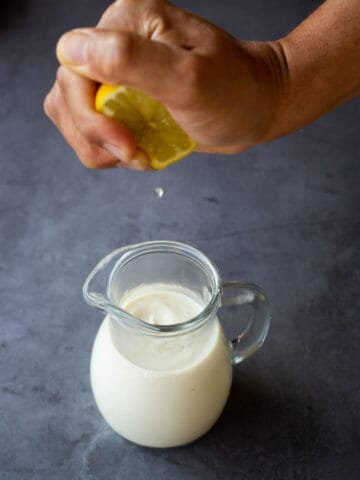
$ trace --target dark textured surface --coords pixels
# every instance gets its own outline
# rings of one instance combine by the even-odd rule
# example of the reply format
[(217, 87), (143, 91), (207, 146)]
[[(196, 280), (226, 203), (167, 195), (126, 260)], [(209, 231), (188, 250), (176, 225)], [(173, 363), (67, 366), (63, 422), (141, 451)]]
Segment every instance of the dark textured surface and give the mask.
[[(107, 3), (99, 0), (73, 1), (21, 0), (2, 3), (0, 39), (0, 307), (0, 480), (121, 479), (179, 479), (354, 480), (360, 478), (359, 441), (359, 399), (360, 175), (359, 101), (349, 103), (300, 133), (233, 157), (195, 155), (162, 173), (148, 174), (118, 170), (101, 172), (85, 170), (42, 113), (42, 100), (55, 75), (54, 45), (59, 34), (70, 27), (93, 24)], [(95, 262), (117, 246), (150, 239), (174, 239), (196, 245), (217, 262), (225, 278), (243, 278), (263, 285), (272, 300), (273, 324), (266, 345), (250, 360), (235, 368), (235, 386), (222, 418), (207, 436), (187, 447), (170, 450), (145, 449), (130, 444), (110, 431), (97, 412), (89, 386), (88, 365), (93, 340), (102, 316), (84, 304), (81, 294), (82, 281)], [(178, 2), (219, 23), (241, 38), (274, 38), (287, 32), (320, 2), (297, 0), (191, 1)], [(165, 194), (161, 200), (153, 194), (156, 186), (163, 186)]]

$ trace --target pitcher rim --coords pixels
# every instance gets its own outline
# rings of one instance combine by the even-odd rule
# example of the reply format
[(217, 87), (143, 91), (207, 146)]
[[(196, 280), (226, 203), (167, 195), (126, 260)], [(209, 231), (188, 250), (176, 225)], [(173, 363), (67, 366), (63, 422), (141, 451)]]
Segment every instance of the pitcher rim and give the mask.
[[(148, 334), (174, 334), (186, 333), (196, 329), (206, 323), (212, 313), (217, 311), (221, 301), (222, 285), (220, 272), (214, 262), (202, 252), (196, 248), (185, 243), (168, 240), (151, 240), (121, 247), (112, 251), (100, 260), (87, 276), (83, 286), (83, 295), (86, 302), (90, 305), (103, 311), (114, 320), (132, 329), (136, 329)], [(116, 267), (119, 263), (121, 259), (128, 261), (139, 256), (147, 253), (161, 251), (166, 249), (171, 253), (182, 253), (194, 259), (201, 265), (206, 268), (206, 272), (213, 282), (211, 294), (211, 298), (197, 315), (182, 323), (163, 325), (158, 325), (150, 324), (142, 320), (135, 317), (110, 301), (108, 292), (110, 283)], [(89, 289), (91, 282), (100, 271), (112, 260), (117, 256), (119, 257), (116, 262), (109, 275), (108, 283), (106, 291), (106, 296), (92, 292)]]

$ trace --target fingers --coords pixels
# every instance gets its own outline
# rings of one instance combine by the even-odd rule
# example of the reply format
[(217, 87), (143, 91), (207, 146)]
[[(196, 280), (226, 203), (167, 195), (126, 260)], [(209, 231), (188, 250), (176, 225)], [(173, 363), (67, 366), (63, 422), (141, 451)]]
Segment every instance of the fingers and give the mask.
[(130, 131), (124, 126), (118, 122), (94, 111), (94, 101), (97, 85), (87, 79), (75, 74), (64, 67), (60, 67), (57, 76), (57, 80), (69, 111), (71, 110), (71, 114), (74, 122), (78, 130), (92, 143), (102, 147), (106, 145), (113, 145), (112, 154), (116, 151), (119, 158), (128, 163), (135, 153), (136, 145)]
[(207, 47), (213, 36), (214, 25), (200, 17), (179, 8), (166, 1), (160, 0), (143, 0), (140, 2), (137, 0), (118, 0), (109, 6), (102, 16), (96, 27), (103, 29), (120, 30), (126, 32), (133, 32), (153, 40), (186, 50), (202, 50), (203, 44)]
[(111, 154), (102, 149), (98, 146), (89, 142), (80, 132), (76, 127), (71, 116), (68, 111), (60, 90), (59, 86), (56, 82), (45, 100), (44, 107), (46, 113), (62, 133), (65, 139), (75, 151), (81, 162), (88, 168), (105, 168), (117, 165), (118, 160)]
[(174, 87), (179, 81), (179, 67), (188, 51), (177, 50), (163, 43), (151, 40), (135, 33), (100, 29), (80, 29), (63, 34), (57, 46), (57, 54), (59, 61), (73, 71), (97, 82), (115, 84), (124, 84), (139, 88), (170, 106)]
[(135, 142), (131, 134), (126, 127), (113, 120), (95, 112), (93, 107), (96, 84), (69, 71), (64, 67), (60, 67), (57, 77), (57, 81), (45, 100), (44, 107), (45, 111), (61, 132), (67, 141), (75, 151), (82, 163), (89, 168), (107, 168), (115, 166), (125, 166), (129, 168), (140, 169), (148, 168), (148, 160), (143, 152), (137, 151)]

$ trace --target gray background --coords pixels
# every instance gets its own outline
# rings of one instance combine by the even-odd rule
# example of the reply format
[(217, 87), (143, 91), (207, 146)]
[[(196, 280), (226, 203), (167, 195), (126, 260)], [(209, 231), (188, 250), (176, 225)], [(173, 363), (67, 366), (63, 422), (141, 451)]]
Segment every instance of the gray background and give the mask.
[[(56, 67), (54, 48), (59, 34), (72, 27), (94, 24), (107, 3), (100, 0), (76, 1), (22, 0), (1, 3), (0, 32), (0, 222), (0, 480), (121, 479), (313, 479), (360, 479), (359, 440), (359, 344), (360, 230), (359, 101), (353, 101), (296, 134), (232, 157), (213, 156), (196, 154), (161, 173), (85, 170), (42, 111), (42, 101), (54, 78)], [(92, 343), (102, 315), (84, 304), (80, 290), (86, 274), (101, 257), (118, 246), (153, 239), (173, 239), (193, 244), (215, 260), (227, 279), (243, 278), (262, 285), (272, 301), (273, 321), (266, 345), (250, 360), (236, 367), (234, 387), (228, 404), (217, 425), (203, 438), (189, 446), (168, 450), (154, 450), (134, 446), (116, 435), (106, 426), (95, 406), (89, 386), (88, 366)], [(214, 21), (243, 39), (272, 39), (284, 34), (306, 16), (319, 2), (299, 0), (206, 0), (177, 2)], [(153, 194), (158, 185), (166, 191), (162, 200)]]

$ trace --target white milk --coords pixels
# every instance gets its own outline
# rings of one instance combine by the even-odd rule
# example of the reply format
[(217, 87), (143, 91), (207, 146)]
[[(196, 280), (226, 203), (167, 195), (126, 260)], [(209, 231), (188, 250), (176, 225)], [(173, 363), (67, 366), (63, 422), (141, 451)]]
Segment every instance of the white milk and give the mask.
[[(106, 421), (115, 431), (133, 442), (146, 446), (169, 447), (191, 442), (208, 431), (220, 415), (227, 400), (232, 380), (231, 350), (216, 317), (195, 331), (177, 336), (157, 336), (140, 334), (133, 329), (116, 325), (106, 316), (99, 330), (94, 344), (91, 361), (91, 382), (97, 404)], [(122, 299), (120, 307), (146, 322), (159, 325), (181, 323), (197, 315), (203, 307), (190, 291), (172, 285), (151, 284), (138, 287), (127, 293)]]

